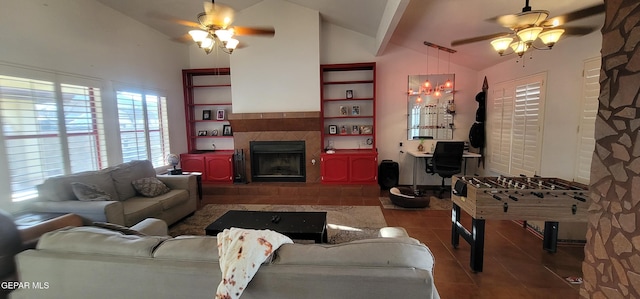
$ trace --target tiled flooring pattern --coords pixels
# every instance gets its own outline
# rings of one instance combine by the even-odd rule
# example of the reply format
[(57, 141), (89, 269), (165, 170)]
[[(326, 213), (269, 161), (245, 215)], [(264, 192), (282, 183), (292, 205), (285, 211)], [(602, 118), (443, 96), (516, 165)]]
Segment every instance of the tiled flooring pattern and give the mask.
[[(459, 249), (453, 249), (450, 244), (451, 224), (450, 211), (423, 210), (419, 211), (393, 210), (381, 209), (389, 226), (403, 226), (411, 236), (426, 244), (434, 254), (436, 263), (434, 272), (435, 282), (442, 299), (487, 298), (559, 298), (566, 299), (579, 298), (579, 286), (566, 283), (562, 277), (569, 276), (581, 276), (581, 264), (584, 257), (584, 246), (559, 246), (557, 254), (550, 254), (542, 249), (542, 241), (516, 223), (509, 221), (486, 221), (484, 269), (480, 274), (471, 272), (469, 266), (469, 245), (461, 238)], [(245, 185), (232, 185), (224, 187), (205, 184), (202, 205), (214, 203), (291, 204), (338, 205), (380, 205), (378, 197), (386, 192), (379, 190), (378, 186), (332, 186), (309, 184), (254, 183)], [(471, 218), (463, 212), (462, 217), (466, 227), (470, 227)]]

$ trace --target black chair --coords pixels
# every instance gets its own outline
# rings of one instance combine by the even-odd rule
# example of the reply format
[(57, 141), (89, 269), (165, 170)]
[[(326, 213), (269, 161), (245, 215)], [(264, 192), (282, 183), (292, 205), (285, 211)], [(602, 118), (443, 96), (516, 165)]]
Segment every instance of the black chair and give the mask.
[(443, 142), (439, 140), (436, 144), (432, 160), (426, 163), (426, 172), (432, 174), (437, 174), (442, 177), (442, 182), (439, 191), (438, 197), (442, 198), (443, 193), (448, 190), (450, 191), (450, 188), (446, 188), (445, 183), (445, 178), (450, 178), (455, 174), (462, 172), (462, 163), (464, 147), (464, 142), (452, 141)]

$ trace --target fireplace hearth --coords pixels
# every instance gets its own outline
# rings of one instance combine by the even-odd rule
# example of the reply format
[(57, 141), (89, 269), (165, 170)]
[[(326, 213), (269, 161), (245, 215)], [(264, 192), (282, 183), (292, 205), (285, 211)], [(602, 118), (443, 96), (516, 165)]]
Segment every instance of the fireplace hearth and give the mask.
[(305, 156), (305, 141), (250, 141), (251, 177), (253, 182), (306, 182)]

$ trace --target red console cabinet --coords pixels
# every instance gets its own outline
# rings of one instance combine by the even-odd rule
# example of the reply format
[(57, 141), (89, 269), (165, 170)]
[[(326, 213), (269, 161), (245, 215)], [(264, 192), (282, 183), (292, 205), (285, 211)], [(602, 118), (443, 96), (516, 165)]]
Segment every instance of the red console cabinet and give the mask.
[(342, 151), (338, 150), (335, 154), (321, 154), (321, 176), (322, 183), (332, 184), (377, 184), (377, 154), (369, 151), (360, 152), (354, 151)]

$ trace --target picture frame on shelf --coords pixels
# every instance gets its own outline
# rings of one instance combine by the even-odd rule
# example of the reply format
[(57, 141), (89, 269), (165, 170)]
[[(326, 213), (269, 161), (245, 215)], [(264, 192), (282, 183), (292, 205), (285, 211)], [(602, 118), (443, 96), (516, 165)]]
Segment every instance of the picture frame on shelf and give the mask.
[(341, 116), (347, 116), (349, 115), (348, 111), (348, 107), (346, 106), (340, 106), (339, 109), (340, 107), (339, 114)]
[(205, 130), (202, 130), (198, 131), (198, 136), (207, 136), (208, 132)]
[(218, 129), (214, 129), (213, 131), (212, 129), (211, 136), (218, 136), (219, 132)]
[(346, 135), (347, 134), (347, 130), (345, 125), (342, 125), (340, 130), (340, 134), (342, 135)]
[(329, 134), (333, 135), (337, 134), (337, 125), (329, 125), (328, 130), (329, 128)]
[(211, 120), (211, 110), (203, 110), (202, 115), (202, 119), (205, 120)]
[(360, 106), (358, 105), (354, 105), (353, 107), (352, 105), (351, 114), (354, 116), (359, 116), (360, 114)]
[(216, 120), (225, 120), (225, 110), (223, 109), (218, 109), (217, 112), (216, 116)]
[(359, 126), (357, 125), (353, 125), (351, 129), (351, 134), (358, 135), (356, 134), (360, 134)]
[(346, 90), (346, 99), (352, 99), (353, 97), (353, 90)]
[(231, 125), (223, 125), (223, 129), (222, 136), (233, 136), (233, 134), (232, 130)]
[(370, 125), (364, 125), (360, 126), (360, 134), (372, 134), (372, 126)]

